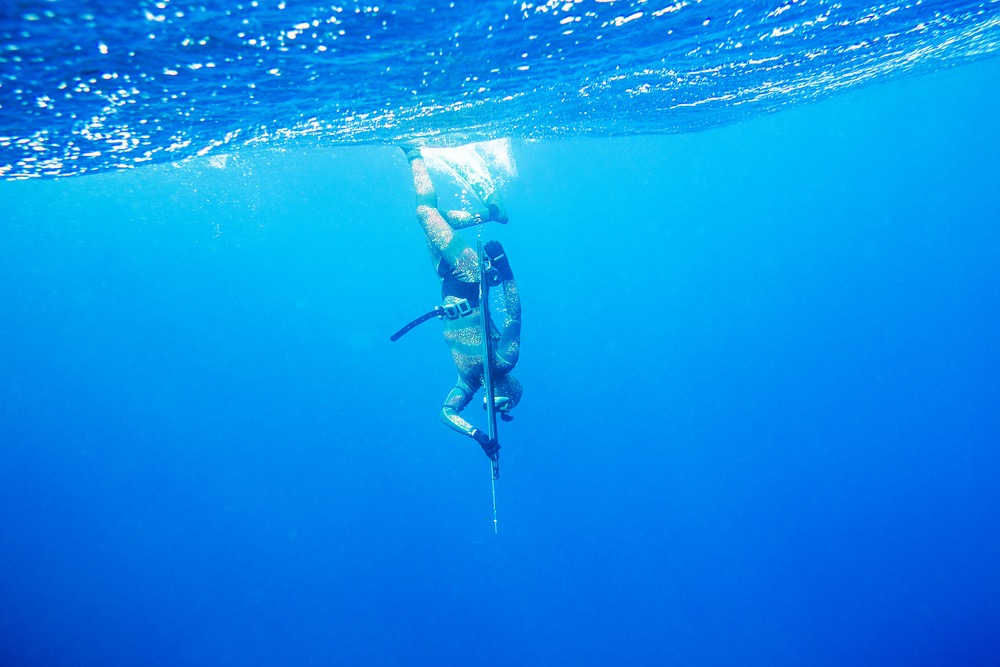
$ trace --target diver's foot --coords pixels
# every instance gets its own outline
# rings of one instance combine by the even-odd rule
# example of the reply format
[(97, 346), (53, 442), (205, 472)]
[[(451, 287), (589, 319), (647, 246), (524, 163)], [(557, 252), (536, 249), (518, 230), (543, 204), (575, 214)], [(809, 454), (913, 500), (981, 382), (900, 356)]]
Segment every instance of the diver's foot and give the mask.
[(411, 162), (415, 159), (422, 159), (422, 155), (419, 147), (411, 143), (404, 143), (399, 145), (400, 147), (406, 155), (408, 162)]
[(488, 210), (488, 220), (495, 221), (501, 224), (507, 224), (509, 217), (505, 207), (498, 191), (495, 191), (488, 196), (484, 202)]

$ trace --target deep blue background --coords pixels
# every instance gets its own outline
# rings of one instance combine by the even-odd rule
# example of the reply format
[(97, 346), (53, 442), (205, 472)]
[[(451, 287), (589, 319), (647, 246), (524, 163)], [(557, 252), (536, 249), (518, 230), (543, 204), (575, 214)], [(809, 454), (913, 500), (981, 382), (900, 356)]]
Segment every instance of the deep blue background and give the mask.
[(455, 374), (435, 323), (389, 345), (388, 334), (435, 303), (437, 287), (413, 213), (412, 186), (402, 152), (389, 148), (300, 149), (237, 154), (222, 171), (203, 161), (63, 180), (0, 184), (0, 665), (409, 664), (995, 664), (1000, 658), (1000, 484), (1000, 351), (1000, 232), (998, 60), (926, 77), (895, 82), (709, 132), (679, 136), (514, 144), (520, 174), (506, 188), (512, 223), (494, 231), (508, 246), (524, 297), (523, 402), (503, 434), (499, 537), (492, 530), (488, 463), (476, 447), (442, 427), (435, 414)]

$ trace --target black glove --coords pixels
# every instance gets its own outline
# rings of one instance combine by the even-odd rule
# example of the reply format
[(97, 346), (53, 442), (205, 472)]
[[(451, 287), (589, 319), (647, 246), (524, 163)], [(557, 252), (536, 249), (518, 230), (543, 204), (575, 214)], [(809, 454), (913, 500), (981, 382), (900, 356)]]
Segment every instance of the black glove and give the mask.
[(495, 458), (500, 448), (499, 444), (495, 439), (491, 440), (486, 433), (478, 429), (473, 431), (472, 436), (481, 447), (488, 457), (492, 459)]
[(498, 272), (502, 280), (513, 280), (513, 274), (507, 257), (502, 246), (499, 242), (494, 240), (487, 242), (484, 248), (485, 253), (490, 259), (491, 267)]

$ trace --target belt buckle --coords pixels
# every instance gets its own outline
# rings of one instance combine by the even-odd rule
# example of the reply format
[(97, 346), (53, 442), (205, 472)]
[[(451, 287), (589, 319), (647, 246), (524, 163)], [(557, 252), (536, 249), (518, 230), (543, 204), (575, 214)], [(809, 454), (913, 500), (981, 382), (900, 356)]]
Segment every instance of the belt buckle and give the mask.
[(463, 298), (454, 303), (449, 304), (445, 304), (442, 306), (445, 317), (450, 320), (454, 320), (472, 313), (472, 308), (467, 299)]

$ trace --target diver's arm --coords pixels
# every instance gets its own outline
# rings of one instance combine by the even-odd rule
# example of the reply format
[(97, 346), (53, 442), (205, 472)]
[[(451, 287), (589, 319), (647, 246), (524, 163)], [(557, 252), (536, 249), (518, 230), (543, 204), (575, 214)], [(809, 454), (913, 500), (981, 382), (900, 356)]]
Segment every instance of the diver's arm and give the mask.
[(458, 382), (445, 399), (441, 412), (441, 419), (448, 426), (454, 430), (470, 438), (474, 437), (475, 427), (461, 417), (459, 413), (470, 403), (475, 392), (460, 378)]
[(521, 309), (521, 303), (517, 286), (512, 274), (509, 279), (503, 280), (502, 285), (504, 298), (505, 312), (505, 328), (510, 326), (512, 322), (516, 322), (520, 324), (522, 318)]
[(473, 397), (475, 390), (469, 387), (460, 377), (456, 385), (449, 394), (442, 409), (442, 420), (451, 428), (475, 440), (480, 446), (488, 457), (496, 461), (500, 446), (495, 438), (491, 439), (487, 433), (476, 428), (460, 417), (459, 412), (466, 407)]
[(494, 361), (499, 372), (504, 373), (510, 373), (518, 362), (520, 349), (521, 327), (521, 307), (519, 295), (516, 283), (512, 275), (508, 278), (504, 279), (502, 284), (505, 306), (504, 320), (502, 329), (498, 329), (491, 318), (490, 327), (496, 338), (494, 349)]

